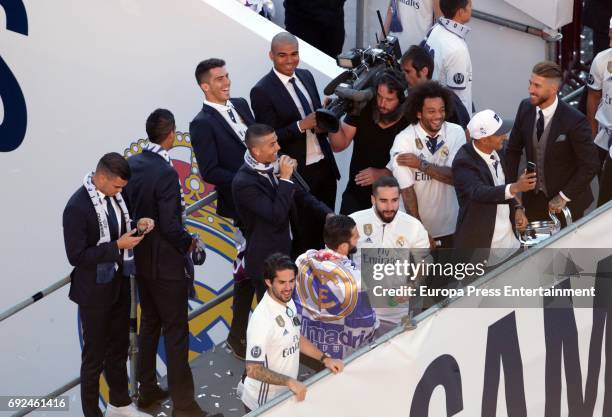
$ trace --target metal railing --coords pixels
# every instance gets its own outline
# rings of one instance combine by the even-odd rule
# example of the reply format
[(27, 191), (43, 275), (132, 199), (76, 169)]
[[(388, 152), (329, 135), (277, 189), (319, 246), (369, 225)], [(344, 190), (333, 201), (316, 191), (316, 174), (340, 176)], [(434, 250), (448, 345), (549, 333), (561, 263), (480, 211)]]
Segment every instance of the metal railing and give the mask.
[[(56, 282), (44, 289), (36, 293), (27, 299), (9, 308), (0, 314), (0, 322), (1, 322), (38, 301), (68, 284), (70, 281), (70, 275)], [(189, 215), (203, 207), (210, 204), (217, 199), (218, 196), (216, 191), (214, 191), (202, 199), (190, 205), (186, 209), (186, 214)]]

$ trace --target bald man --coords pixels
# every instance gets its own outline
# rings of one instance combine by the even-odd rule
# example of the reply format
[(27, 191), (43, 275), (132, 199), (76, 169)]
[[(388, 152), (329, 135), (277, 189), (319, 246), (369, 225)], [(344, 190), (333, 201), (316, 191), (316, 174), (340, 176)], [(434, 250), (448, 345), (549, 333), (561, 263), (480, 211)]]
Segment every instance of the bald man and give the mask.
[[(308, 70), (296, 68), (300, 63), (298, 39), (288, 32), (280, 32), (272, 40), (269, 56), (274, 68), (260, 80), (252, 89), (250, 95), (252, 108), (257, 122), (269, 125), (275, 129), (282, 152), (287, 154), (298, 162), (298, 171), (307, 182), (313, 195), (332, 209), (335, 207), (336, 183), (340, 176), (327, 135), (317, 129), (314, 111), (322, 106), (313, 75)], [(309, 249), (323, 247), (322, 235), (323, 223), (314, 225), (310, 222), (303, 221), (298, 236), (294, 237), (294, 250), (298, 255)], [(298, 217), (306, 218), (299, 212)]]

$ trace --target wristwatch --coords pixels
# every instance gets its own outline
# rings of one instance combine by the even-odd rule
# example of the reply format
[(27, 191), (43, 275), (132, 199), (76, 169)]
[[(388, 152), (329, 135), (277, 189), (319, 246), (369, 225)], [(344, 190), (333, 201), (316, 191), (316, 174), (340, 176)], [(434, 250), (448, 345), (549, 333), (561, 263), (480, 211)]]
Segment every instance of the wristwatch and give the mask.
[(427, 169), (430, 165), (430, 163), (429, 162), (425, 160), (421, 160), (419, 166), (419, 170), (424, 173), (425, 173)]
[(516, 206), (515, 204), (515, 209), (518, 210), (520, 209), (523, 210), (525, 209), (523, 205), (517, 204)]
[(331, 358), (331, 356), (326, 353), (322, 353), (322, 355), (319, 360), (322, 363), (324, 363), (324, 360), (327, 358)]

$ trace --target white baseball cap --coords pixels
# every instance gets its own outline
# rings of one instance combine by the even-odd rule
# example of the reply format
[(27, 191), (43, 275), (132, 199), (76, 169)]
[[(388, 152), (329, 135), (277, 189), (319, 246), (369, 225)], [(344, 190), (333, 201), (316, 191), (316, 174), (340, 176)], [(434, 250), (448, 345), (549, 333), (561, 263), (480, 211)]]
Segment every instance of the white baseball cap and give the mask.
[(467, 127), (471, 137), (476, 140), (494, 135), (506, 133), (512, 128), (504, 124), (504, 122), (500, 116), (492, 110), (488, 109), (474, 114)]

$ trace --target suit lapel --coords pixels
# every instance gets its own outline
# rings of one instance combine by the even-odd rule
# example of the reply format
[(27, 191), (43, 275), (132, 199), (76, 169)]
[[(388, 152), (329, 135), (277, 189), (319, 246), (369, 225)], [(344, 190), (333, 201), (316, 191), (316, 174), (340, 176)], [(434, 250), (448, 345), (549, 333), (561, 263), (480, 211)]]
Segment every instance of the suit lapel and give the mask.
[(306, 78), (302, 72), (296, 69), (295, 74), (305, 87), (312, 101), (313, 111), (321, 107), (317, 99), (317, 94), (316, 87), (312, 84)]
[(490, 170), (487, 163), (483, 160), (483, 159), (476, 151), (473, 146), (474, 145), (470, 145), (469, 148), (472, 155), (480, 169), (481, 172), (484, 172), (486, 177), (489, 181), (490, 185), (494, 186), (495, 182), (493, 178)]
[(559, 98), (558, 100), (558, 104), (554, 114), (550, 122), (550, 127), (546, 145), (546, 150), (545, 154), (549, 156), (549, 151), (551, 147), (555, 142), (560, 132), (560, 122), (561, 114), (563, 111), (562, 107), (563, 103)]
[(533, 148), (533, 132), (535, 127), (536, 115), (536, 110), (533, 105), (529, 104), (527, 108), (527, 112), (525, 122), (522, 128), (523, 130), (523, 136), (527, 142), (526, 144), (527, 156), (528, 160), (532, 160), (532, 155), (534, 155), (535, 151)]
[(224, 117), (220, 115), (218, 111), (204, 103), (204, 107), (211, 115), (226, 131), (230, 136), (242, 146), (244, 147), (244, 144), (232, 128), (227, 122)]
[(265, 194), (273, 200), (276, 195), (276, 191), (270, 182), (270, 180), (251, 168), (246, 168), (250, 175), (254, 176), (254, 177), (258, 183), (262, 188)]
[(230, 102), (233, 104), (234, 108), (238, 114), (244, 122), (247, 127), (254, 123), (254, 121), (252, 115), (248, 112), (243, 109), (241, 105), (241, 102), (230, 98)]
[(274, 72), (272, 69), (269, 74), (270, 81), (273, 85), (278, 91), (278, 96), (284, 103), (283, 107), (287, 109), (291, 109), (293, 113), (293, 117), (297, 120), (301, 119), (302, 117), (293, 99), (285, 86)]

